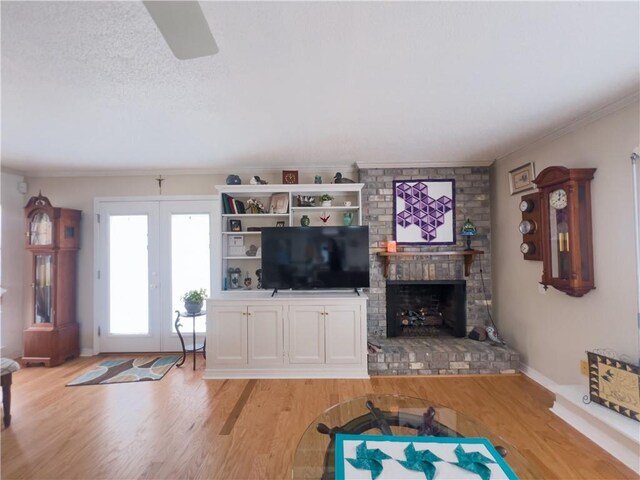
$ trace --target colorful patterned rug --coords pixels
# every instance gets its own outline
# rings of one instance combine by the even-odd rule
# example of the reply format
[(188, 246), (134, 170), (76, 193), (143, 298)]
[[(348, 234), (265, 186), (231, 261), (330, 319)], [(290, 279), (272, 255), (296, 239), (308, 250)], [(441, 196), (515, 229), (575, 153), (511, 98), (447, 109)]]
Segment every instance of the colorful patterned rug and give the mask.
[(167, 356), (165, 357), (146, 357), (108, 360), (99, 364), (92, 369), (67, 384), (67, 386), (71, 386), (105, 384), (160, 380), (170, 369), (181, 356)]

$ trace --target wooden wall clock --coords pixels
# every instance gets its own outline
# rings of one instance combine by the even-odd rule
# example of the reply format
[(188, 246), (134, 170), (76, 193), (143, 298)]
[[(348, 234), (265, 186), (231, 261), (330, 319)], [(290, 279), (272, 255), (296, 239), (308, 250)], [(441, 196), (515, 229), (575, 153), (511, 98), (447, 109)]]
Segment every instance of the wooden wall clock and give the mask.
[(541, 283), (546, 287), (551, 286), (571, 296), (580, 297), (595, 288), (594, 278), (590, 184), (596, 169), (592, 168), (576, 169), (569, 169), (559, 166), (545, 168), (533, 181), (539, 189), (541, 205), (541, 237), (543, 253), (543, 271)]
[(31, 254), (32, 266), (31, 270), (32, 304), (30, 327), (24, 331), (24, 354), (22, 358), (22, 364), (42, 363), (46, 366), (56, 366), (68, 358), (79, 356), (79, 330), (76, 318), (76, 258), (79, 247), (80, 223), (81, 211), (53, 207), (48, 199), (40, 194), (31, 198), (25, 208), (26, 238), (26, 248)]

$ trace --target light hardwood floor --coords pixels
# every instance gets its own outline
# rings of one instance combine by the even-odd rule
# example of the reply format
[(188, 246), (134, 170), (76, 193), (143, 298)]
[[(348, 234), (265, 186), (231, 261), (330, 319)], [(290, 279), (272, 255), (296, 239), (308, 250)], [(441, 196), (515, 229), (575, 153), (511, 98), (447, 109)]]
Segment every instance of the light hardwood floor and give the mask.
[(200, 357), (196, 373), (189, 368), (174, 368), (160, 381), (98, 386), (64, 387), (68, 382), (105, 357), (76, 359), (56, 368), (31, 367), (13, 374), (12, 425), (1, 433), (1, 478), (6, 479), (167, 479), (190, 478), (223, 479), (291, 479), (291, 468), (296, 445), (305, 428), (323, 411), (335, 403), (370, 393), (396, 393), (425, 398), (475, 417), (513, 445), (549, 479), (637, 479), (637, 475), (551, 413), (553, 395), (523, 376), (376, 378), (365, 380), (201, 380), (204, 365)]

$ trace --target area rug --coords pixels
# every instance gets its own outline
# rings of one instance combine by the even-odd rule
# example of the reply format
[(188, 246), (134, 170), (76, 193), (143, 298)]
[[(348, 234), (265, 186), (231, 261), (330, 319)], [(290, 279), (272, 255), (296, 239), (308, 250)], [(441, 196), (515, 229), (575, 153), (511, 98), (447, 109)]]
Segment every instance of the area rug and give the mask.
[(142, 357), (136, 358), (108, 360), (99, 364), (92, 369), (67, 384), (67, 386), (72, 386), (106, 384), (161, 380), (181, 356), (167, 356), (165, 357)]

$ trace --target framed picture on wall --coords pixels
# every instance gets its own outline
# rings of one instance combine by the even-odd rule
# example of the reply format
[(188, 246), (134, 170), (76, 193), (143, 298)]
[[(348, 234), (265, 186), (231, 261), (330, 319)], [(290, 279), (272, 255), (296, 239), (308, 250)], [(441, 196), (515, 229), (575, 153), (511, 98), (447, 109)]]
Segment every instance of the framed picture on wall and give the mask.
[(435, 245), (446, 245), (455, 244), (456, 240), (455, 223), (455, 181), (451, 179), (426, 180), (397, 180), (393, 182), (394, 200), (394, 238), (398, 244)]
[(510, 194), (513, 195), (525, 191), (533, 189), (535, 185), (534, 186), (533, 180), (535, 179), (534, 164), (530, 162), (508, 172), (509, 180)]
[(605, 354), (594, 352), (587, 352), (589, 373), (589, 400), (597, 403), (640, 422), (640, 366), (632, 364)]

